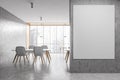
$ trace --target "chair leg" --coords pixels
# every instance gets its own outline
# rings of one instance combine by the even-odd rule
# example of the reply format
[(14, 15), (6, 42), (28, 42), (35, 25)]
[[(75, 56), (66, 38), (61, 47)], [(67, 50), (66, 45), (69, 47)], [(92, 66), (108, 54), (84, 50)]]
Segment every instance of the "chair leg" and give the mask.
[(30, 57), (30, 53), (26, 54)]
[(69, 50), (67, 53), (66, 64), (68, 62), (69, 54), (70, 56)]
[(43, 60), (41, 55), (40, 57), (41, 57), (42, 64), (43, 64)]
[(21, 57), (20, 55), (19, 62), (21, 62)]
[(18, 59), (19, 56), (15, 56), (17, 57), (15, 65), (17, 63)]
[(26, 58), (28, 61), (29, 62), (27, 55), (26, 54)]
[(50, 58), (48, 54), (48, 60), (50, 64)]
[(46, 51), (46, 56), (50, 64), (50, 59), (48, 51)]
[(47, 54), (47, 50), (45, 54), (46, 56), (48, 58)]
[(51, 61), (51, 57), (49, 51), (47, 51), (48, 53), (49, 58)]
[(17, 54), (15, 54), (15, 56), (13, 60), (13, 64), (17, 56)]
[(67, 60), (68, 52), (67, 52), (65, 56), (65, 60)]
[(44, 64), (45, 62), (44, 56), (43, 55), (42, 57)]
[(36, 57), (35, 55), (33, 63), (35, 63), (37, 59), (37, 55)]
[(24, 64), (25, 62), (25, 56), (23, 56), (24, 60)]

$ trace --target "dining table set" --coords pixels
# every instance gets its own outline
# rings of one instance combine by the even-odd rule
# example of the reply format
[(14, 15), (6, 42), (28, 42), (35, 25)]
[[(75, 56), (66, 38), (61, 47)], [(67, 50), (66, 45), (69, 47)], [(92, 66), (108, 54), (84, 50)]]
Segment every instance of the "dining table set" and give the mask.
[(24, 60), (24, 64), (26, 60), (29, 62), (28, 56), (29, 57), (31, 53), (33, 58), (33, 63), (35, 63), (37, 59), (37, 57), (41, 58), (42, 64), (46, 63), (45, 62), (45, 59), (44, 58), (45, 56), (49, 63), (50, 63), (51, 60), (50, 49), (47, 49), (49, 48), (45, 45), (42, 46), (32, 46), (31, 48), (31, 46), (28, 48), (23, 47), (25, 46), (16, 46), (16, 48), (11, 51), (14, 51), (15, 52), (15, 56), (13, 60), (13, 64), (14, 62), (16, 64), (18, 61), (18, 59), (20, 63), (21, 62), (21, 58), (22, 56)]

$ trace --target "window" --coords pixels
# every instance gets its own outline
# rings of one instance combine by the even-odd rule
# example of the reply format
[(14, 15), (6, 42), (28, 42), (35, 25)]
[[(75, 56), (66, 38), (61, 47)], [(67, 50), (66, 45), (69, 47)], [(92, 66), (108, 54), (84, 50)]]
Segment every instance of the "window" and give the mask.
[(70, 26), (31, 26), (30, 29), (30, 45), (35, 45), (39, 46), (43, 45), (47, 45), (49, 49), (50, 49), (52, 53), (63, 53), (64, 51), (64, 49), (66, 49), (70, 47)]

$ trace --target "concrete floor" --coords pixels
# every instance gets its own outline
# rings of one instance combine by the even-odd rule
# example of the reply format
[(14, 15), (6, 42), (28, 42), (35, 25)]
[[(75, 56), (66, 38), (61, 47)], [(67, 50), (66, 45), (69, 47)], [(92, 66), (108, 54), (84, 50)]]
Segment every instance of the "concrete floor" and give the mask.
[(59, 55), (61, 54), (54, 54), (50, 56), (52, 57), (52, 59), (50, 64), (49, 65), (48, 60), (44, 66), (38, 58), (37, 62), (33, 65), (32, 63), (33, 59), (32, 61), (32, 56), (30, 56), (30, 63), (26, 62), (26, 64), (22, 63), (24, 62), (22, 60), (21, 63), (17, 63), (16, 65), (12, 63), (11, 64), (11, 60), (9, 63), (0, 65), (0, 80), (119, 80), (120, 78), (120, 73), (70, 73), (69, 70), (69, 64), (68, 66), (69, 62), (67, 65), (63, 57), (63, 54)]

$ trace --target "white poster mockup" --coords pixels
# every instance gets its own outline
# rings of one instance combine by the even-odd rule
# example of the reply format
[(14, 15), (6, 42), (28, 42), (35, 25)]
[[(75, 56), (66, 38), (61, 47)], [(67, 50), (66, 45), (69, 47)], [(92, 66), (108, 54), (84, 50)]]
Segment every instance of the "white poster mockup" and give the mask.
[(113, 5), (73, 5), (73, 58), (76, 59), (115, 59), (115, 6)]

